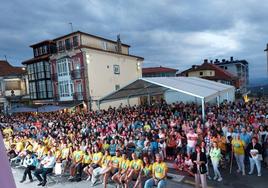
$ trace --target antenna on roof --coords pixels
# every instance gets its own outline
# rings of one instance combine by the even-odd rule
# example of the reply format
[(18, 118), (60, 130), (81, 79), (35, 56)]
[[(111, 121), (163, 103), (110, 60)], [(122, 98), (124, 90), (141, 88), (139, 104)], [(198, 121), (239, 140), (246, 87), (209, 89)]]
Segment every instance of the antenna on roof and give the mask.
[(73, 32), (73, 27), (72, 22), (69, 22), (69, 24), (71, 28), (71, 32)]

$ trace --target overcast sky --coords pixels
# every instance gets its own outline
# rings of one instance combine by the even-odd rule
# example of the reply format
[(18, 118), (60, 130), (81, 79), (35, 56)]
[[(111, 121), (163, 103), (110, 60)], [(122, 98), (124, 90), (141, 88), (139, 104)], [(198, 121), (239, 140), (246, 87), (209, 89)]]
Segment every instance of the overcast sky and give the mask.
[(201, 64), (204, 59), (229, 59), (231, 55), (236, 59), (246, 59), (250, 64), (250, 77), (266, 77), (266, 55), (264, 50), (268, 41), (268, 3), (254, 0), (227, 0), (223, 1), (217, 0), (179, 0), (142, 0), (78, 0), (2, 0), (0, 8), (0, 59), (4, 59), (5, 54), (12, 64), (19, 65), (22, 61), (32, 57), (32, 51), (29, 45), (47, 39), (52, 39), (71, 32), (69, 23), (72, 22), (74, 30), (78, 30), (116, 40), (116, 35), (120, 33), (122, 42), (131, 45), (130, 53), (145, 58), (144, 66), (167, 66), (182, 70), (188, 68), (193, 64)]

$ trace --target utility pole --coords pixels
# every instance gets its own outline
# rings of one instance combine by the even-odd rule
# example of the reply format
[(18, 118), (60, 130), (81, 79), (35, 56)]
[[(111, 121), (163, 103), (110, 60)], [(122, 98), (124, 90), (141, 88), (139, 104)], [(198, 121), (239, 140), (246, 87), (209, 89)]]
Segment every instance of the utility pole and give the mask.
[(267, 42), (266, 49), (264, 50), (267, 54), (267, 76), (268, 74), (268, 44)]

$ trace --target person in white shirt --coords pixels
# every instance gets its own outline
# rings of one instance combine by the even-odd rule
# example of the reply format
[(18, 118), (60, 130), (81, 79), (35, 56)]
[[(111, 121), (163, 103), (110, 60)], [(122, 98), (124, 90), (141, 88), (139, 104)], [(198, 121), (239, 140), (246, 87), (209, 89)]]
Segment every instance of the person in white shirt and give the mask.
[[(50, 150), (49, 149), (48, 154), (41, 162), (41, 164), (40, 168), (36, 169), (34, 173), (34, 174), (39, 181), (39, 184), (36, 186), (45, 186), (47, 182), (46, 179), (47, 174), (52, 173), (54, 167), (56, 162), (56, 158), (53, 155), (52, 151)], [(42, 177), (39, 175), (42, 174)]]
[(193, 128), (191, 128), (189, 132), (189, 134), (188, 132), (186, 136), (187, 138), (187, 154), (191, 154), (195, 151), (195, 147), (197, 143), (198, 135), (195, 133)]
[(31, 151), (27, 150), (26, 152), (26, 156), (24, 160), (24, 166), (27, 168), (24, 170), (24, 174), (21, 181), (19, 182), (22, 183), (26, 180), (26, 176), (28, 175), (30, 182), (33, 182), (31, 171), (35, 170), (37, 165), (38, 165), (38, 161), (36, 157)]

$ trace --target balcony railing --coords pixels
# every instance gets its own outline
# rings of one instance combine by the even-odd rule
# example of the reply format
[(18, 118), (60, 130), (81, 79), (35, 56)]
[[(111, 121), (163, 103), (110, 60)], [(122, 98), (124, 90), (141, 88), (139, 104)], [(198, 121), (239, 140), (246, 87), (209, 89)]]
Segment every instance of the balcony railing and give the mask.
[(84, 69), (77, 69), (72, 71), (71, 70), (71, 75), (72, 79), (80, 79), (84, 77)]
[(86, 95), (85, 92), (75, 92), (73, 95), (74, 100), (84, 100)]

